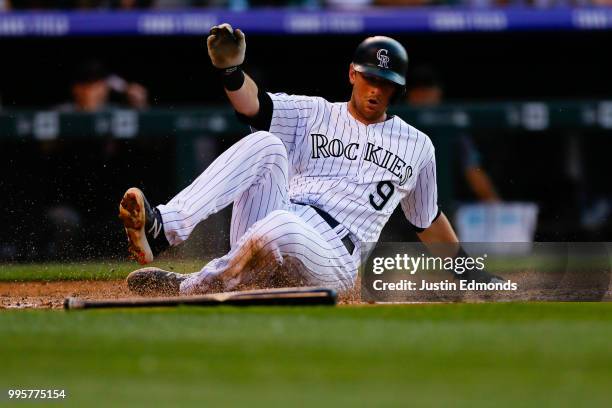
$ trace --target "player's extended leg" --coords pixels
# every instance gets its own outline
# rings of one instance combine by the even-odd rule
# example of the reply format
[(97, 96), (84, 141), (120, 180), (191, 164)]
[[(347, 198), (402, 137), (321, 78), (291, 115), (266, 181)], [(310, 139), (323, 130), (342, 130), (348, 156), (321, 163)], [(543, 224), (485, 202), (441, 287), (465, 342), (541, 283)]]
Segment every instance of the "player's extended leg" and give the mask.
[[(131, 189), (126, 192), (120, 206), (120, 217), (124, 223), (130, 243), (130, 250), (141, 264), (152, 262), (154, 253), (151, 249), (158, 247), (151, 242), (161, 238), (171, 245), (177, 245), (187, 239), (198, 223), (236, 200), (238, 209), (246, 210), (244, 203), (252, 203), (251, 197), (260, 199), (257, 207), (232, 217), (242, 222), (232, 222), (232, 236), (237, 239), (239, 233), (273, 210), (287, 208), (288, 174), (287, 151), (280, 139), (269, 132), (257, 132), (245, 137), (219, 156), (195, 181), (166, 204), (150, 210), (142, 193), (136, 189)], [(146, 218), (147, 213), (152, 215), (153, 219)], [(164, 233), (156, 239), (161, 229)]]
[(239, 287), (310, 286), (321, 286), (343, 290), (352, 288), (357, 274), (357, 265), (338, 235), (310, 206), (290, 205), (291, 211), (281, 210), (274, 211), (251, 226), (233, 246), (229, 253), (208, 263), (200, 272), (185, 275), (154, 268), (145, 268), (132, 272), (127, 279), (128, 286), (133, 292), (143, 295), (164, 295), (192, 294), (232, 290)]
[(235, 289), (237, 285), (274, 286), (321, 286), (343, 290), (353, 286), (356, 275), (356, 265), (342, 242), (325, 221), (321, 220), (311, 207), (306, 206), (297, 213), (281, 210), (272, 212), (249, 228), (227, 254), (210, 262), (200, 272), (188, 275), (180, 284), (180, 294), (191, 294)]
[(237, 202), (250, 194), (259, 195), (267, 191), (270, 199), (260, 203), (262, 207), (253, 209), (254, 213), (249, 218), (261, 217), (276, 209), (285, 209), (288, 202), (288, 162), (286, 149), (279, 138), (268, 132), (261, 131), (251, 134), (235, 144), (222, 154), (189, 186), (182, 191), (165, 205), (158, 205), (163, 219), (166, 236), (171, 245), (176, 245), (186, 240), (198, 223), (232, 203)]

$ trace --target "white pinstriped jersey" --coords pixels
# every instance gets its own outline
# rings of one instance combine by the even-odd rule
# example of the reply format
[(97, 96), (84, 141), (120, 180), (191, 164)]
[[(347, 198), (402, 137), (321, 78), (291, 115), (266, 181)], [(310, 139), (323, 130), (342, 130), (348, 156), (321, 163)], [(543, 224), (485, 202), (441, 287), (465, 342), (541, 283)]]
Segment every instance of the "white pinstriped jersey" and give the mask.
[(294, 202), (313, 205), (327, 212), (362, 242), (375, 242), (396, 206), (400, 203), (407, 219), (416, 227), (427, 228), (438, 212), (434, 148), (428, 136), (394, 116), (381, 123), (366, 125), (358, 121), (348, 112), (347, 103), (331, 103), (320, 97), (301, 96), (282, 94), (270, 94), (273, 102), (273, 114), (269, 131), (280, 138), (287, 148), (290, 168), (289, 198)]

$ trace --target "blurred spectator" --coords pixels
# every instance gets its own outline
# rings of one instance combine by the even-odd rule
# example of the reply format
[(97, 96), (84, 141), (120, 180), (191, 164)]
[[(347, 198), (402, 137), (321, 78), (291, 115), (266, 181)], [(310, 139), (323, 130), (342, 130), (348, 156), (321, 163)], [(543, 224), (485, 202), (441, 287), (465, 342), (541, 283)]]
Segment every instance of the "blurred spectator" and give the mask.
[[(78, 208), (78, 201), (73, 198), (67, 198), (57, 193), (62, 190), (63, 181), (73, 165), (71, 156), (70, 145), (56, 140), (49, 140), (39, 144), (42, 156), (49, 165), (47, 173), (55, 176), (49, 178), (53, 181), (48, 187), (48, 195), (57, 197), (57, 202), (53, 205), (44, 208), (46, 238), (42, 252), (52, 260), (62, 256), (77, 256), (69, 249), (82, 247), (79, 243), (82, 238), (80, 234), (83, 214)], [(102, 63), (96, 60), (89, 60), (76, 67), (71, 86), (72, 101), (56, 107), (61, 112), (98, 112), (124, 106), (136, 109), (145, 109), (148, 105), (147, 90), (140, 84), (129, 82), (108, 72)], [(103, 143), (102, 151), (95, 155), (98, 164), (97, 181), (102, 189), (112, 184), (114, 176), (105, 169), (112, 168), (112, 164), (117, 158), (119, 143), (115, 138), (109, 138)], [(114, 93), (120, 97), (118, 103), (111, 103), (111, 97)]]
[[(453, 150), (459, 155), (453, 164), (459, 169), (453, 173), (461, 175), (469, 187), (472, 193), (479, 201), (490, 202), (497, 202), (501, 201), (487, 173), (482, 167), (479, 153), (471, 137), (464, 133), (455, 138), (456, 143)], [(431, 107), (439, 105), (443, 99), (443, 87), (432, 68), (425, 66), (417, 66), (408, 77), (409, 81), (406, 97), (407, 104), (417, 107)], [(468, 194), (461, 194), (461, 187), (457, 199), (467, 201)], [(466, 184), (459, 181), (454, 184), (459, 187)]]
[(115, 93), (123, 99), (123, 103), (134, 109), (144, 109), (148, 107), (148, 91), (141, 84), (128, 82), (116, 75), (112, 75), (108, 73), (103, 65), (98, 61), (92, 60), (84, 63), (77, 68), (71, 88), (73, 101), (59, 106), (58, 109), (62, 111), (71, 111), (94, 112), (111, 108), (115, 107), (110, 102), (111, 91)]

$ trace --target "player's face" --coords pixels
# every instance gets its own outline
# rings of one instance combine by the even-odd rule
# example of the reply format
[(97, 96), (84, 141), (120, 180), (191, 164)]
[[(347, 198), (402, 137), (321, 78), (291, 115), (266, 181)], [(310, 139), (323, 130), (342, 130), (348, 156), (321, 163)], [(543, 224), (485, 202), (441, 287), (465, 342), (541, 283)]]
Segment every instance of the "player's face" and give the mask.
[(395, 86), (390, 82), (375, 76), (365, 74), (355, 71), (351, 65), (349, 72), (349, 78), (353, 88), (350, 104), (352, 108), (350, 112), (357, 116), (357, 119), (366, 123), (376, 123), (386, 120), (386, 110), (395, 91)]

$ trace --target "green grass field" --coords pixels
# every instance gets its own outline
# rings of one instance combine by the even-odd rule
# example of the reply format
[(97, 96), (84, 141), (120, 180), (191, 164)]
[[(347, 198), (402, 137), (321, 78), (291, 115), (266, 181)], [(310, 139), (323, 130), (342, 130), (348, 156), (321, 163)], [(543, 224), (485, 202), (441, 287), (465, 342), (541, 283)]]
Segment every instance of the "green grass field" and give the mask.
[[(612, 402), (612, 303), (501, 303), (493, 304), (451, 304), (293, 308), (186, 308), (138, 310), (110, 310), (67, 312), (59, 310), (0, 310), (0, 405), (8, 403), (7, 390), (13, 388), (65, 389), (68, 395), (63, 404), (74, 406), (314, 406), (478, 406), (539, 407), (611, 406)], [(78, 279), (85, 273), (83, 268), (55, 268), (48, 265), (44, 279), (58, 278), (52, 272), (64, 271), (63, 279)], [(124, 276), (122, 265), (116, 265), (106, 279)], [(37, 278), (34, 268), (28, 276), (23, 266), (20, 281)], [(12, 273), (17, 269), (3, 268), (3, 281)]]
[(467, 304), (324, 308), (229, 308), (66, 312), (60, 311), (6, 311), (0, 313), (0, 383), (5, 394), (8, 388), (66, 388), (69, 402), (75, 406), (93, 406), (177, 404), (207, 406), (266, 405), (449, 406), (609, 406), (612, 399), (612, 303), (561, 304)]
[[(99, 261), (95, 262), (63, 263), (0, 264), (0, 282), (21, 281), (38, 281), (42, 280), (49, 281), (74, 280), (100, 280), (123, 279), (132, 271), (140, 267), (137, 263), (133, 262), (107, 261)], [(183, 273), (198, 271), (205, 262), (200, 260), (176, 261), (162, 260), (151, 264), (154, 266)]]

